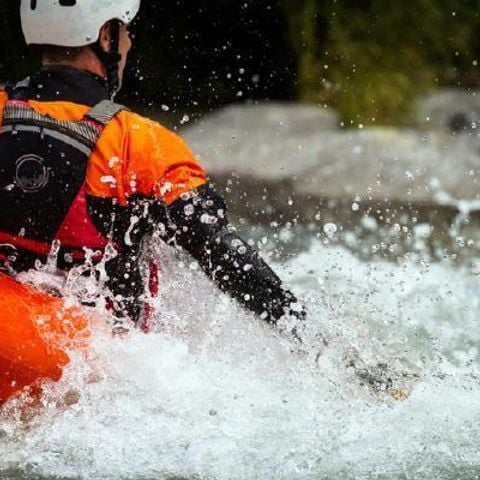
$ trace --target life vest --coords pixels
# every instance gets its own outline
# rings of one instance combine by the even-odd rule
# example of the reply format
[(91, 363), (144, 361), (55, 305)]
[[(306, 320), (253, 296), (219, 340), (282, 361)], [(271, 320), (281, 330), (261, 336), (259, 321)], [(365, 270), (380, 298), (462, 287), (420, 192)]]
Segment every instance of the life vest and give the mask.
[[(102, 102), (88, 112), (88, 108), (105, 99), (107, 95), (101, 80), (82, 70), (59, 65), (44, 67), (24, 81), (0, 91), (0, 155), (5, 164), (4, 171), (0, 173), (0, 238), (0, 269), (6, 266), (8, 271), (23, 272), (33, 268), (39, 258), (43, 262), (51, 251), (56, 250), (57, 240), (61, 247), (56, 257), (58, 268), (65, 270), (84, 261), (84, 247), (101, 252), (108, 241), (112, 241), (118, 255), (110, 260), (100, 254), (97, 260), (105, 259), (106, 287), (115, 303), (113, 307), (117, 315), (137, 321), (148, 315), (146, 300), (158, 290), (157, 267), (150, 268), (147, 275), (144, 263), (143, 242), (165, 218), (166, 207), (179, 200), (182, 194), (206, 184), (205, 172), (183, 140), (157, 122), (128, 111), (98, 116), (99, 105), (112, 105)], [(17, 172), (16, 160), (28, 155)], [(22, 114), (14, 113), (21, 108)]]
[(48, 255), (55, 240), (60, 245), (59, 262), (72, 263), (82, 261), (85, 254), (83, 247), (100, 251), (108, 244), (108, 239), (98, 231), (89, 217), (85, 193), (85, 180), (88, 161), (106, 125), (125, 107), (107, 100), (102, 101), (89, 110), (81, 121), (62, 121), (39, 113), (29, 106), (28, 102), (10, 99), (5, 105), (0, 133), (0, 236), (0, 260), (7, 261), (19, 261), (21, 266), (30, 259)]

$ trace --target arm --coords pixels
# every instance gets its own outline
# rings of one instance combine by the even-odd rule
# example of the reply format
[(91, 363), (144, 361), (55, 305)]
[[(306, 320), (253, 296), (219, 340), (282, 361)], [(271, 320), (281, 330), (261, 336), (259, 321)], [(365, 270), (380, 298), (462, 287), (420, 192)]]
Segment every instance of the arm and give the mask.
[[(206, 185), (206, 174), (184, 141), (179, 137), (156, 123), (128, 113), (126, 120), (129, 134), (128, 149), (122, 157), (128, 159), (118, 178), (123, 178), (125, 198), (131, 198), (136, 195), (153, 200), (151, 204), (154, 223), (163, 223), (166, 227), (165, 240), (183, 248), (197, 260), (203, 270), (219, 287), (246, 307), (270, 322), (274, 322), (288, 312), (296, 300), (292, 293), (285, 289), (280, 280), (251, 247), (241, 240), (227, 221), (225, 203), (221, 197)], [(298, 317), (303, 318), (303, 312), (291, 312)]]
[(294, 295), (283, 286), (279, 278), (254, 250), (238, 236), (235, 230), (228, 222), (226, 215), (226, 206), (224, 201), (210, 186), (203, 186), (182, 195), (166, 209), (167, 241), (172, 240), (191, 254), (199, 263), (204, 272), (214, 281), (221, 290), (227, 293), (245, 307), (259, 315), (264, 320), (274, 323), (286, 313), (290, 313), (300, 318), (305, 317), (304, 312), (291, 311), (291, 305), (297, 302)]

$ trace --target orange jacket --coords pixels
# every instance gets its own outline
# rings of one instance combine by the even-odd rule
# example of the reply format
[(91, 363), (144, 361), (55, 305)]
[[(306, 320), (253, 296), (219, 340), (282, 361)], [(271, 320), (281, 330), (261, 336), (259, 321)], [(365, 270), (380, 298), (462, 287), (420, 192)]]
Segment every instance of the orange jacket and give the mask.
[[(170, 205), (183, 193), (200, 186), (206, 182), (205, 172), (186, 144), (181, 138), (158, 123), (128, 111), (121, 111), (107, 126), (101, 136), (89, 160), (86, 181), (86, 195), (104, 198), (116, 198), (121, 206), (126, 206), (131, 196), (136, 194), (150, 198), (154, 197)], [(64, 101), (42, 102), (30, 100), (28, 104), (41, 114), (47, 114), (59, 120), (80, 121), (90, 107)], [(6, 92), (0, 90), (0, 125), (5, 104), (8, 99)]]

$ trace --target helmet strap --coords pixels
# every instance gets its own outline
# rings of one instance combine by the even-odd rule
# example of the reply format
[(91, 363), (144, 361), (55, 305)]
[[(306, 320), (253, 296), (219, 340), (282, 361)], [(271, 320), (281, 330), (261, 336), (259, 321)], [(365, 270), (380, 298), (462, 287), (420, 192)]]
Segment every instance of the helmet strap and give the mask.
[(94, 52), (105, 68), (107, 73), (107, 85), (111, 99), (113, 99), (117, 93), (120, 87), (119, 68), (119, 64), (121, 57), (119, 50), (120, 26), (120, 21), (114, 20), (109, 23), (110, 27), (110, 51), (106, 51), (101, 47), (100, 40), (89, 46)]

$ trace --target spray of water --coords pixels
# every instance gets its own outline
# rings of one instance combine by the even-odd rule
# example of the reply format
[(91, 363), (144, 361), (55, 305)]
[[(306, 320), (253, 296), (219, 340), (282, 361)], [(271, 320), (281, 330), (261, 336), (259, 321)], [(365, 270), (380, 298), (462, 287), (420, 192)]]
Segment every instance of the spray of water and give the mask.
[(48, 386), (42, 407), (27, 417), (10, 404), (5, 407), (0, 422), (0, 470), (4, 478), (141, 479), (183, 478), (228, 479), (281, 479), (476, 478), (480, 471), (480, 456), (478, 452), (480, 410), (478, 300), (478, 281), (468, 268), (406, 260), (398, 263), (362, 262), (341, 247), (326, 246), (313, 238), (307, 251), (275, 267), (307, 305), (309, 314), (301, 344), (243, 311), (215, 289), (190, 260), (163, 246), (157, 252), (162, 269), (162, 295), (155, 301), (158, 313), (152, 334), (131, 331), (125, 338), (113, 338), (106, 327), (97, 326), (88, 360), (75, 354), (60, 383)]

